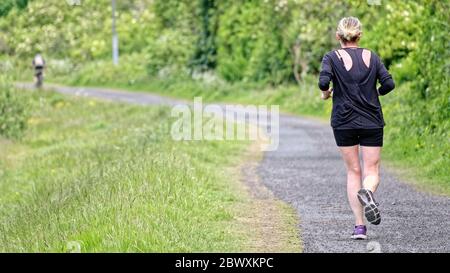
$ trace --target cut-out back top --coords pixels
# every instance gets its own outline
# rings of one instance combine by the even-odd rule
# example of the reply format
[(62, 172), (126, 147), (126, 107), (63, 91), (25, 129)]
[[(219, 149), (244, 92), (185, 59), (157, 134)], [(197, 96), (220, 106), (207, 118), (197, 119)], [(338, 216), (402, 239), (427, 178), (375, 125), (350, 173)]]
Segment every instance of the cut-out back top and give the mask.
[[(361, 48), (345, 48), (338, 51), (328, 52), (323, 58), (319, 81), (319, 88), (323, 91), (329, 90), (330, 82), (333, 82), (333, 104), (331, 120), (331, 126), (335, 129), (368, 129), (383, 128), (385, 124), (379, 99), (379, 95), (384, 95), (393, 90), (395, 86), (392, 77), (380, 59), (375, 53), (370, 51), (370, 59), (368, 67), (364, 61), (362, 54), (365, 49)], [(352, 63), (350, 70), (347, 71), (342, 56), (345, 51), (351, 57)], [(377, 90), (376, 85), (378, 80), (381, 85)]]

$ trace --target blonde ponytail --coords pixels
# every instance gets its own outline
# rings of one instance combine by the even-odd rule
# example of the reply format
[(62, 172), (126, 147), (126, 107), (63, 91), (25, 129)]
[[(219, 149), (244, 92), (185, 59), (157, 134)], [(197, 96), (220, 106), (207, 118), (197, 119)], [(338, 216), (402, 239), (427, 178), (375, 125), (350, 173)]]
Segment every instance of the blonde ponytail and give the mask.
[(354, 42), (359, 39), (360, 36), (362, 32), (362, 25), (358, 18), (354, 17), (343, 17), (339, 22), (337, 29), (337, 33), (340, 38), (345, 42)]

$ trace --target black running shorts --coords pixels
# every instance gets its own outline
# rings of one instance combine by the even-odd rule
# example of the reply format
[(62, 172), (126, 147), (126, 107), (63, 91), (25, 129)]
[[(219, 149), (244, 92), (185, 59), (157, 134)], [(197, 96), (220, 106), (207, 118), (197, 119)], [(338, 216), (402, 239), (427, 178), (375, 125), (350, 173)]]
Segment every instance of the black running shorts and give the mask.
[(341, 147), (344, 146), (352, 146), (357, 145), (373, 147), (383, 147), (383, 128), (378, 128), (376, 129), (333, 129), (335, 139), (337, 146)]

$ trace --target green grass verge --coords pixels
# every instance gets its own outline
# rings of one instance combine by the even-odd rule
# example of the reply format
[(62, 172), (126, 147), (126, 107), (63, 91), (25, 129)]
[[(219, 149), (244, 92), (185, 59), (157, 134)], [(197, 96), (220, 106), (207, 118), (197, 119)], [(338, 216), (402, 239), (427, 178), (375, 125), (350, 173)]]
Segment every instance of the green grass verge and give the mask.
[(19, 142), (0, 140), (0, 252), (64, 252), (73, 250), (73, 242), (80, 245), (83, 252), (181, 252), (242, 251), (246, 241), (258, 239), (254, 237), (243, 236), (235, 230), (235, 211), (239, 204), (249, 202), (246, 196), (236, 191), (238, 181), (229, 179), (228, 167), (237, 163), (247, 146), (247, 142), (215, 142), (211, 141), (173, 142), (169, 135), (170, 113), (168, 108), (134, 106), (67, 97), (47, 92), (42, 94), (32, 93), (30, 103), (35, 110), (28, 122), (29, 128), (24, 139)]

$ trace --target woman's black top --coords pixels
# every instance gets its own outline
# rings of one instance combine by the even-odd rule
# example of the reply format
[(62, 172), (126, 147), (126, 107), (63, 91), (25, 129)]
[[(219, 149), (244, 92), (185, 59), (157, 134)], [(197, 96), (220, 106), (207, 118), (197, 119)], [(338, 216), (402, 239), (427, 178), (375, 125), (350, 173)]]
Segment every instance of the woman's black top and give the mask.
[[(333, 104), (331, 120), (331, 126), (335, 129), (364, 129), (383, 128), (385, 124), (379, 99), (379, 95), (384, 95), (393, 90), (395, 86), (393, 79), (380, 59), (375, 53), (371, 52), (371, 55), (369, 67), (367, 67), (362, 58), (363, 48), (345, 48), (344, 50), (351, 56), (353, 65), (349, 71), (346, 70), (341, 55), (336, 53), (338, 51), (331, 51), (324, 56), (322, 62), (322, 68), (319, 79), (319, 88), (323, 91), (329, 90), (330, 81), (333, 81)], [(377, 79), (381, 85), (379, 89), (376, 89)]]

